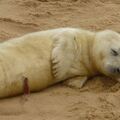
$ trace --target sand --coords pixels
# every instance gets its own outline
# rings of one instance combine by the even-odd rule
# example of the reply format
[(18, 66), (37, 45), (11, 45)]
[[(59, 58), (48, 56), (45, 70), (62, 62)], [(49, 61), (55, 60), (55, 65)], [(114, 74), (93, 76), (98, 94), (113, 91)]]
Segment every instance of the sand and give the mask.
[[(86, 85), (81, 89), (70, 88), (66, 86), (61, 83), (50, 87), (44, 90), (37, 93), (31, 93), (27, 100), (21, 95), (16, 97), (4, 99), (0, 100), (0, 120), (120, 120), (120, 84), (108, 78), (102, 76), (98, 76), (88, 81)], [(36, 31), (49, 29), (61, 27), (80, 27), (91, 30), (96, 31), (106, 29), (111, 29), (120, 32), (120, 0), (0, 0), (0, 41), (2, 41), (15, 37), (23, 35), (27, 33)]]

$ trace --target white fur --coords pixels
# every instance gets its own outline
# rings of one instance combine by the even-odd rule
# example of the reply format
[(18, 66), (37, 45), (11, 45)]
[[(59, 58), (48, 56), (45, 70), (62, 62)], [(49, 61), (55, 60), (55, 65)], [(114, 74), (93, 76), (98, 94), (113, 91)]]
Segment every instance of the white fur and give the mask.
[[(57, 82), (76, 77), (77, 76), (88, 78), (89, 76), (93, 76), (99, 73), (110, 75), (106, 72), (109, 70), (105, 66), (109, 60), (111, 62), (108, 64), (113, 64), (114, 58), (110, 57), (108, 49), (109, 51), (112, 46), (119, 48), (120, 46), (120, 36), (118, 33), (111, 31), (105, 31), (96, 33), (85, 30), (73, 28), (60, 28), (58, 29), (50, 30), (33, 33), (25, 35), (21, 37), (10, 40), (0, 44), (0, 97), (5, 97), (23, 93), (23, 87), (24, 83), (23, 76), (28, 78), (29, 86), (31, 91), (37, 91)], [(104, 55), (104, 59), (100, 58), (101, 51)], [(114, 64), (120, 64), (119, 60)]]

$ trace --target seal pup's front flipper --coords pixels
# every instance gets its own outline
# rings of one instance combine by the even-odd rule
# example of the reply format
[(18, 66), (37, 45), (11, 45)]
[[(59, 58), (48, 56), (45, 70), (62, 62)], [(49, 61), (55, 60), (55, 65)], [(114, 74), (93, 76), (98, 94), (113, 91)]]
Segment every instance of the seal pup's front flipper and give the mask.
[(75, 62), (76, 52), (76, 46), (77, 48), (75, 41), (75, 34), (73, 32), (69, 31), (66, 31), (62, 32), (56, 35), (54, 38), (53, 48), (52, 53), (52, 68), (53, 74), (55, 78), (57, 81), (61, 81), (66, 79), (70, 77), (73, 77), (71, 73), (70, 72), (71, 67), (74, 62)]
[(67, 80), (64, 82), (62, 83), (65, 85), (72, 88), (77, 88), (78, 89), (82, 88), (85, 84), (87, 80), (87, 77), (80, 77), (78, 76)]

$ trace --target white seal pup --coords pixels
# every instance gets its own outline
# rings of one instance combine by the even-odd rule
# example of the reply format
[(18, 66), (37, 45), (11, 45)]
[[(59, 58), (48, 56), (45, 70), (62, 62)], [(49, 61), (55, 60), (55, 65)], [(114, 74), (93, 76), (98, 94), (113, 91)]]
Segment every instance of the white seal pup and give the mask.
[(81, 29), (73, 28), (61, 28), (57, 29), (50, 30), (37, 32), (25, 35), (21, 37), (9, 40), (0, 44), (0, 98), (16, 95), (24, 92), (26, 84), (27, 88), (26, 93), (32, 92), (39, 91), (44, 88), (61, 81), (65, 80), (69, 80), (68, 85), (77, 87), (81, 88), (89, 77), (94, 76), (98, 74), (102, 74), (106, 75), (110, 77), (115, 77), (115, 79), (118, 79), (120, 72), (120, 36), (117, 32), (106, 30), (99, 32), (93, 32)]

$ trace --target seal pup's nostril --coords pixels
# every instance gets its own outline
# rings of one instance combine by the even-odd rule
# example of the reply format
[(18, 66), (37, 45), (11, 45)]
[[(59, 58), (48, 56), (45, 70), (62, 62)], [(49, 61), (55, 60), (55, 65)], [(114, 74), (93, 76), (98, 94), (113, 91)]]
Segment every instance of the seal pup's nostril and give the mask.
[(119, 73), (120, 73), (120, 68), (116, 68), (116, 72)]

